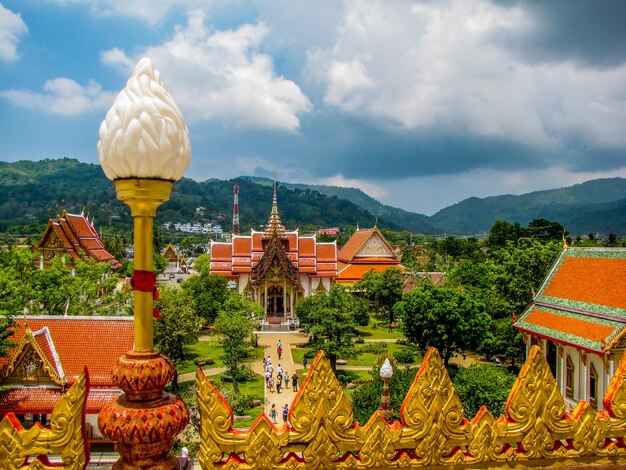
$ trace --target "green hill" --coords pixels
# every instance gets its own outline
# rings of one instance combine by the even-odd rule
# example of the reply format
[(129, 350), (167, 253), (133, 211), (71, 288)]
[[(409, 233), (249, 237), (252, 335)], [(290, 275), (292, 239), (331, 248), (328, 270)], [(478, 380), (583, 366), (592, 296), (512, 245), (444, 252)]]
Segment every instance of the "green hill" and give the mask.
[[(384, 205), (357, 189), (330, 186), (280, 183), (278, 195), (281, 218), (288, 229), (301, 228), (308, 231), (323, 227), (352, 226), (371, 227), (378, 221), (378, 226), (398, 230), (408, 230), (414, 233), (468, 235), (486, 233), (497, 219), (526, 224), (535, 219), (543, 218), (560, 222), (573, 235), (592, 233), (626, 235), (626, 178), (612, 178), (595, 180), (565, 188), (533, 192), (519, 196), (507, 195), (484, 198), (470, 198), (444, 209), (429, 217)], [(39, 234), (48, 217), (64, 209), (75, 213), (84, 209), (94, 219), (99, 229), (109, 233), (131, 230), (132, 222), (128, 208), (116, 199), (114, 185), (106, 178), (98, 165), (81, 163), (74, 159), (66, 158), (55, 160), (9, 162), (0, 162), (0, 232)], [(218, 222), (226, 231), (230, 229), (232, 215), (233, 181), (213, 179), (202, 182), (183, 177), (177, 184), (170, 200), (159, 208), (156, 222)], [(272, 202), (272, 180), (252, 177), (237, 178), (240, 189), (240, 221), (242, 232), (253, 226), (258, 228), (267, 221)]]
[(568, 187), (551, 190), (538, 191), (517, 196), (507, 195), (483, 198), (470, 198), (443, 209), (429, 218), (434, 225), (445, 228), (448, 233), (463, 234), (479, 234), (488, 231), (495, 221), (500, 219), (527, 225), (531, 220), (541, 218), (558, 221), (572, 234), (583, 234), (591, 232), (626, 234), (626, 178), (611, 178), (594, 180)]

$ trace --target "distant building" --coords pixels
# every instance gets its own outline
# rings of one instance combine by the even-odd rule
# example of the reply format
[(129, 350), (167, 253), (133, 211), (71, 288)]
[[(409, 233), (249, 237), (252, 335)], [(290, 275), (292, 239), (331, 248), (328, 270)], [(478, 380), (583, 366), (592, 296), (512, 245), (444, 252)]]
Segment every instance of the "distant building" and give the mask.
[(336, 236), (339, 232), (339, 228), (335, 227), (333, 228), (327, 228), (318, 230), (317, 233), (318, 237), (320, 235)]
[(75, 317), (29, 316), (25, 318), (16, 318), (14, 334), (10, 339), (16, 344), (5, 357), (0, 357), (0, 384), (9, 388), (0, 392), (0, 417), (12, 411), (22, 421), (40, 422), (46, 424), (48, 416), (65, 393), (75, 382), (85, 366), (89, 369), (90, 386), (86, 406), (86, 421), (89, 439), (97, 440), (101, 437), (97, 423), (98, 413), (104, 405), (113, 401), (122, 393), (112, 382), (111, 371), (117, 358), (134, 347), (134, 322), (132, 317)]
[(166, 258), (170, 263), (178, 263), (180, 257), (174, 246), (170, 243), (169, 243), (163, 251), (162, 256)]
[(406, 268), (400, 264), (400, 260), (397, 253), (384, 237), (378, 228), (375, 227), (367, 230), (357, 230), (341, 249), (338, 255), (338, 274), (336, 281), (339, 285), (351, 286), (360, 280), (367, 272), (383, 272), (392, 267), (406, 272)]
[(54, 219), (50, 219), (42, 236), (35, 248), (40, 254), (40, 263), (42, 268), (50, 264), (53, 258), (64, 255), (69, 255), (69, 261), (82, 258), (90, 258), (102, 262), (111, 262), (114, 269), (119, 269), (121, 265), (106, 249), (92, 222), (83, 214), (70, 214), (64, 211), (62, 215), (58, 216)]
[(626, 249), (614, 248), (567, 248), (561, 254), (534, 299), (532, 304), (516, 322), (515, 327), (522, 333), (528, 352), (534, 343), (541, 347), (551, 367), (566, 403), (573, 407), (581, 400), (585, 400), (596, 408), (603, 408), (602, 399), (626, 346)]
[(211, 258), (210, 274), (228, 277), (234, 284), (233, 289), (262, 305), (269, 316), (286, 317), (293, 316), (295, 303), (300, 299), (318, 292), (328, 292), (337, 273), (337, 248), (335, 243), (318, 243), (315, 236), (302, 236), (296, 231), (286, 231), (280, 220), (276, 196), (276, 186), (274, 186), (274, 197), (269, 221), (262, 232), (252, 231), (252, 235), (246, 236), (233, 234), (231, 242), (211, 242), (210, 249)]

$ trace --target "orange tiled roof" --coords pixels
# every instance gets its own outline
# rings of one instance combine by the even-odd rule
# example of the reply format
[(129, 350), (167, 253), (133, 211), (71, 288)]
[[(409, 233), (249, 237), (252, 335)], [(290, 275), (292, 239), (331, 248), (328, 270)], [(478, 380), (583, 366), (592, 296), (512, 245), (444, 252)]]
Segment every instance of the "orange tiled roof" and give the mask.
[(569, 257), (564, 259), (558, 270), (544, 290), (543, 294), (547, 296), (612, 307), (626, 309), (626, 259), (598, 258), (583, 258)]
[(365, 274), (371, 271), (376, 272), (383, 272), (392, 267), (396, 268), (399, 266), (395, 265), (372, 263), (367, 264), (348, 264), (338, 272), (337, 282), (346, 281), (353, 281), (362, 279)]
[[(59, 388), (33, 387), (26, 387), (24, 388), (12, 388), (4, 392), (0, 392), (0, 413), (12, 411), (17, 414), (30, 413), (39, 413), (50, 414), (65, 392)], [(123, 393), (117, 389), (90, 389), (87, 399), (86, 412), (90, 414), (98, 413), (104, 405), (115, 400)]]
[(345, 261), (351, 261), (359, 249), (372, 234), (374, 231), (374, 229), (370, 229), (368, 230), (360, 230), (354, 233), (346, 243), (341, 249), (338, 255), (338, 259)]
[(64, 212), (63, 215), (54, 220), (50, 220), (40, 240), (37, 245), (37, 249), (45, 247), (46, 240), (54, 233), (62, 243), (66, 251), (74, 258), (80, 257), (80, 251), (84, 252), (88, 256), (98, 261), (111, 262), (114, 268), (119, 269), (121, 265), (106, 249), (101, 239), (92, 223), (83, 215), (69, 214)]
[(516, 323), (516, 329), (552, 339), (556, 341), (601, 354), (614, 347), (626, 329), (626, 250), (613, 248), (569, 248), (564, 250), (529, 307)]
[[(86, 364), (89, 370), (92, 387), (114, 387), (110, 376), (115, 360), (124, 353), (133, 348), (134, 326), (133, 317), (66, 317), (39, 316), (26, 318), (29, 328), (34, 332), (47, 326), (55, 350), (69, 386), (73, 383)], [(19, 344), (25, 332), (24, 322), (23, 318), (16, 318), (14, 334), (11, 339)], [(16, 352), (14, 347), (6, 357), (0, 358), (0, 376), (5, 368)], [(51, 354), (51, 348), (47, 348), (45, 354)], [(49, 358), (51, 364), (55, 364), (54, 358)]]

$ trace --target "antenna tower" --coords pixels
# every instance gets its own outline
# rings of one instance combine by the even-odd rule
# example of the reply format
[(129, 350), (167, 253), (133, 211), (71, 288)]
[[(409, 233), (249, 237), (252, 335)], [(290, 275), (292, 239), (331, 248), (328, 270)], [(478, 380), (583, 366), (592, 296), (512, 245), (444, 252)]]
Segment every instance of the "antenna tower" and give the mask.
[(237, 182), (235, 182), (234, 187), (234, 204), (233, 208), (232, 231), (233, 234), (237, 235), (240, 233), (239, 210), (238, 196), (239, 194), (239, 187)]

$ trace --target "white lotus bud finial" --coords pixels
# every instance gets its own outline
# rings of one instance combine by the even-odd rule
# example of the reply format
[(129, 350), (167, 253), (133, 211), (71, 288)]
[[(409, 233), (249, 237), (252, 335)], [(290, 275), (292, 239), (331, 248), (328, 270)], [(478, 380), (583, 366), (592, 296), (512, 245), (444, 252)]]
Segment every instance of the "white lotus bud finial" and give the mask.
[(381, 378), (386, 379), (388, 379), (392, 377), (393, 373), (393, 369), (389, 360), (390, 359), (385, 359), (384, 363), (383, 364), (380, 369), (380, 374)]
[(182, 115), (173, 98), (166, 90), (150, 59), (143, 57), (136, 66), (124, 89), (119, 93), (101, 125), (99, 131), (98, 156), (102, 167), (108, 179), (140, 178), (176, 181), (182, 177), (191, 160), (191, 145), (189, 139), (189, 134)]

